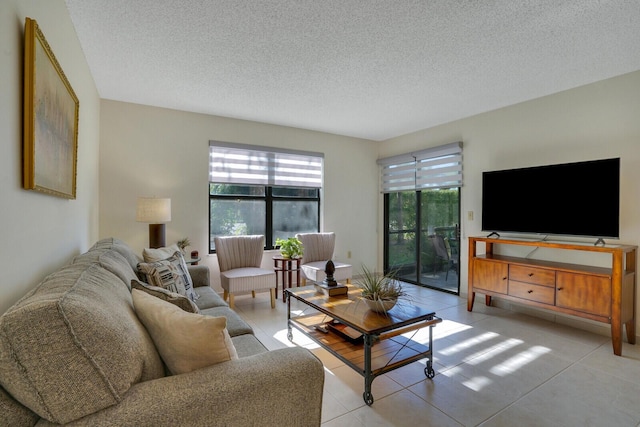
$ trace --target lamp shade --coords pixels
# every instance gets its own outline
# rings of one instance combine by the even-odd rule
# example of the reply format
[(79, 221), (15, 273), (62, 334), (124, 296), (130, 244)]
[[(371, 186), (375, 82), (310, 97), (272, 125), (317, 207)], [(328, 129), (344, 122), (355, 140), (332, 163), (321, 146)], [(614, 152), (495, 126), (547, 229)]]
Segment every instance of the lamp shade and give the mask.
[(165, 223), (171, 221), (171, 198), (161, 198), (139, 197), (137, 203), (136, 221), (153, 224)]

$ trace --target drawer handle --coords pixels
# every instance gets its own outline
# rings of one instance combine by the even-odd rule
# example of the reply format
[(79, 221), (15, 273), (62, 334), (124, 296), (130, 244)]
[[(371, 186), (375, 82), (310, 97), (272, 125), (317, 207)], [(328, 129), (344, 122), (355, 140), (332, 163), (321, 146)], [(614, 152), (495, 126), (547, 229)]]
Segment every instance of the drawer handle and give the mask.
[(527, 291), (529, 294), (533, 293), (533, 290), (529, 290)]
[(562, 289), (564, 288), (560, 287), (556, 289), (559, 291), (564, 290)]
[(532, 277), (534, 276), (534, 273), (531, 273), (527, 276)]
[(509, 278), (507, 277), (503, 277), (502, 280), (506, 280)]

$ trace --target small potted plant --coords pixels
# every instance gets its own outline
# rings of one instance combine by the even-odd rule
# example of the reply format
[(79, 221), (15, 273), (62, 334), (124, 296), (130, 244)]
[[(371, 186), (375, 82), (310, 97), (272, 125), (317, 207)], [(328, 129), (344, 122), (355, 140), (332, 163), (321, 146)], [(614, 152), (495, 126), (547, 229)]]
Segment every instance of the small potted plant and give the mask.
[(369, 309), (376, 312), (385, 314), (395, 306), (399, 299), (408, 298), (409, 296), (395, 276), (394, 272), (383, 274), (371, 271), (366, 266), (362, 266), (362, 274), (359, 279), (354, 279), (354, 283), (361, 289), (361, 298), (367, 305)]
[(300, 258), (303, 254), (303, 247), (301, 242), (295, 237), (291, 237), (286, 239), (276, 239), (276, 246), (279, 246), (281, 255), (285, 258), (293, 259)]
[(177, 245), (183, 254), (185, 254), (185, 248), (191, 245), (190, 239), (187, 237), (185, 237), (177, 242)]

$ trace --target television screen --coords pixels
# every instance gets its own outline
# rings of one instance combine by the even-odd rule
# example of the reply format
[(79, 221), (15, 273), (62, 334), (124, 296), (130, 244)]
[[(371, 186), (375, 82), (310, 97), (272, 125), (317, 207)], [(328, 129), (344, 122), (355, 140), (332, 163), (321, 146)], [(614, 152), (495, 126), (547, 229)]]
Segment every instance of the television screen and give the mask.
[(489, 232), (509, 232), (609, 238), (619, 238), (619, 214), (620, 158), (608, 159), (516, 169), (483, 172), (482, 212), (482, 230)]

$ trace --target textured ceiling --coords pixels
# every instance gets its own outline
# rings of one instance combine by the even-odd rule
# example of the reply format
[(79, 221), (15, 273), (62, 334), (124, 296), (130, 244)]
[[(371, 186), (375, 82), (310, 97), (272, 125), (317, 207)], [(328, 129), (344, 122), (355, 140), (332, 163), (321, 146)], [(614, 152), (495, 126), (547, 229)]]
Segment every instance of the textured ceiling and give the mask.
[(303, 128), (376, 140), (386, 139), (640, 69), (640, 0), (273, 0), (65, 0), (101, 98)]

